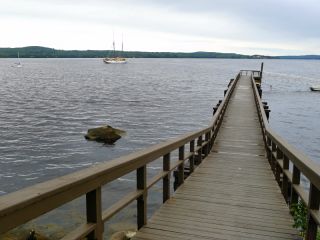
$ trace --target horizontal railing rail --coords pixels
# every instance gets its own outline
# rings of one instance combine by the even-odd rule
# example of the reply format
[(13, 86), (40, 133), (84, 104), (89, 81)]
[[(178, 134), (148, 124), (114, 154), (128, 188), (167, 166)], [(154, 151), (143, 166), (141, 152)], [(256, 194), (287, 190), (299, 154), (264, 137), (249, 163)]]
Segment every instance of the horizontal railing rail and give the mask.
[[(156, 145), (152, 146), (140, 151), (64, 176), (17, 191), (0, 197), (0, 234), (8, 231), (22, 224), (54, 209), (81, 196), (86, 196), (86, 208), (87, 222), (68, 234), (62, 239), (66, 240), (87, 238), (90, 239), (102, 239), (104, 228), (104, 223), (118, 212), (134, 201), (137, 200), (137, 223), (138, 229), (147, 223), (147, 198), (148, 190), (156, 183), (163, 180), (163, 203), (170, 198), (170, 179), (171, 173), (177, 169), (178, 176), (177, 181), (178, 186), (182, 184), (185, 178), (184, 174), (186, 161), (189, 161), (189, 170), (191, 174), (194, 169), (209, 153), (212, 147), (220, 126), (230, 98), (240, 76), (239, 73), (235, 80), (231, 82), (224, 98), (215, 112), (213, 118), (208, 127)], [(133, 171), (136, 171), (136, 190), (128, 194), (119, 201), (105, 210), (102, 210), (102, 199), (101, 192), (103, 186)], [(163, 168), (161, 172), (147, 182), (147, 164), (160, 158), (163, 158)], [(177, 149), (179, 153), (178, 161), (174, 164), (171, 164), (171, 153)], [(189, 145), (189, 151), (186, 155), (185, 146)]]
[[(252, 84), (257, 108), (258, 112), (268, 158), (271, 168), (280, 187), (281, 187), (282, 193), (286, 201), (291, 206), (298, 203), (299, 199), (304, 203), (308, 210), (308, 218), (306, 234), (306, 239), (311, 240), (316, 240), (317, 230), (320, 224), (320, 214), (319, 210), (320, 198), (320, 166), (300, 151), (288, 143), (283, 138), (273, 131), (269, 125), (265, 111), (265, 109), (260, 97), (254, 78), (252, 76)], [(309, 189), (301, 185), (301, 179), (302, 175), (309, 181), (310, 185)]]
[(243, 75), (253, 75), (253, 77), (262, 77), (262, 72), (257, 70), (240, 70), (240, 74)]

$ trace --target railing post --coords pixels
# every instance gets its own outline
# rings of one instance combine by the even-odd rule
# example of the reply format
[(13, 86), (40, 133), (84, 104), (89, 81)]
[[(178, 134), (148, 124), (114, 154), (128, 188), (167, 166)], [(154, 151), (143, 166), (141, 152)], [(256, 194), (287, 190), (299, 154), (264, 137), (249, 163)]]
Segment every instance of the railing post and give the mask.
[(170, 153), (169, 153), (163, 156), (163, 171), (165, 172), (169, 172), (168, 175), (166, 175), (163, 179), (163, 203), (167, 201), (170, 197), (170, 174), (172, 174), (168, 171), (170, 170)]
[(87, 222), (96, 224), (95, 230), (89, 234), (87, 235), (87, 239), (90, 240), (101, 240), (103, 239), (103, 235), (104, 227), (102, 220), (102, 216), (101, 197), (101, 187), (98, 188), (86, 194), (86, 210)]
[(273, 141), (271, 144), (271, 168), (274, 174), (276, 175), (275, 170), (276, 172), (276, 159), (274, 155), (274, 152), (276, 152), (276, 145)]
[(190, 153), (194, 153), (193, 154), (189, 159), (190, 167), (190, 175), (194, 170), (194, 166), (195, 150), (195, 140), (191, 140), (193, 141), (190, 141)]
[(300, 183), (300, 179), (301, 173), (299, 169), (294, 165), (293, 168), (292, 180), (291, 189), (291, 196), (290, 205), (295, 204), (297, 204), (299, 196), (298, 195), (294, 189), (294, 185), (299, 185)]
[[(282, 171), (281, 167), (276, 160), (275, 165), (276, 163), (276, 181), (278, 182), (279, 186), (283, 185), (281, 183), (281, 175)], [(277, 159), (283, 159), (283, 153), (280, 148), (277, 147), (277, 156), (276, 154)]]
[(138, 229), (139, 229), (147, 223), (147, 188), (146, 190), (147, 182), (146, 165), (143, 166), (137, 169), (137, 189), (139, 190), (143, 190), (144, 192), (137, 200), (137, 223)]
[(205, 157), (207, 157), (210, 151), (210, 132), (207, 132), (205, 135), (205, 140), (207, 143), (206, 142), (205, 153)]
[[(184, 162), (182, 162), (178, 167), (178, 188), (182, 183), (183, 185), (184, 179)], [(179, 161), (184, 161), (185, 151), (185, 147), (184, 145), (179, 148)]]
[(201, 148), (197, 151), (197, 161), (196, 165), (199, 165), (202, 161), (202, 148), (201, 146), (202, 146), (203, 141), (202, 139), (202, 135), (198, 137), (197, 146), (200, 147), (201, 147)]
[(320, 192), (311, 182), (310, 184), (309, 196), (308, 209), (309, 209), (308, 220), (306, 235), (306, 239), (309, 240), (316, 240), (317, 238), (317, 229), (318, 227), (316, 221), (315, 221), (310, 213), (310, 210), (319, 210), (320, 198)]
[(215, 124), (212, 128), (211, 132), (211, 136), (210, 143), (211, 141), (210, 145), (211, 143), (210, 150), (211, 150), (214, 144), (215, 136), (216, 138), (215, 131)]
[(271, 167), (272, 163), (271, 162), (272, 160), (272, 152), (270, 148), (271, 148), (271, 141), (270, 137), (267, 136), (267, 158)]
[(288, 202), (288, 193), (289, 187), (287, 174), (286, 176), (285, 172), (287, 170), (289, 170), (289, 160), (287, 156), (285, 154), (283, 157), (283, 170), (282, 187), (282, 193), (284, 197), (286, 202)]

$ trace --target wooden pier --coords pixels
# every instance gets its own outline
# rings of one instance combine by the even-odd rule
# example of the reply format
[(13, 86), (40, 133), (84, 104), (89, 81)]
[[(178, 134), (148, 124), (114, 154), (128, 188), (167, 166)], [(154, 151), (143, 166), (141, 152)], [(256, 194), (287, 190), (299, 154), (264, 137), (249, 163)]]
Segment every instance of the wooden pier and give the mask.
[[(269, 127), (267, 116), (269, 112), (268, 106), (261, 102), (261, 91), (260, 87), (262, 71), (241, 70), (234, 80), (230, 82), (224, 98), (214, 109), (214, 116), (208, 127), (108, 162), (0, 197), (0, 234), (5, 232), (73, 200), (82, 195), (86, 196), (87, 221), (65, 236), (63, 240), (85, 239), (103, 239), (104, 223), (135, 200), (137, 204), (137, 233), (134, 240), (193, 239), (301, 239), (297, 230), (292, 227), (293, 219), (289, 212), (289, 206), (301, 202), (307, 207), (308, 214), (306, 239), (315, 240), (320, 222), (319, 204), (320, 200), (320, 167), (306, 156), (287, 143)], [(101, 190), (103, 186), (132, 171), (136, 171), (137, 189), (103, 211)], [(147, 220), (148, 190), (160, 180), (163, 184), (163, 205), (151, 218)], [(151, 179), (147, 179), (147, 164), (160, 158), (163, 158), (163, 170)], [(308, 190), (299, 183), (303, 174), (310, 186)], [(176, 190), (173, 194), (171, 189), (173, 172), (175, 177), (174, 185)]]
[(176, 192), (173, 197), (164, 204), (161, 208), (151, 219), (146, 226), (142, 228), (134, 239), (238, 239), (298, 239), (297, 232), (292, 226), (293, 221), (281, 192), (275, 180), (265, 155), (263, 138), (252, 89), (251, 76), (241, 76), (231, 98), (216, 139), (210, 154), (195, 171)]

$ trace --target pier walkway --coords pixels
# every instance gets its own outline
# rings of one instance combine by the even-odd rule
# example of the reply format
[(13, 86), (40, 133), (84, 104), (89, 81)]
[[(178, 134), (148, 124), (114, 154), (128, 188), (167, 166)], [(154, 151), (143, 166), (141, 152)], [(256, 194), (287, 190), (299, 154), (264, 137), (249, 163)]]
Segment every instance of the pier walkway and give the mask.
[[(293, 228), (293, 219), (289, 212), (289, 207), (297, 205), (304, 209), (305, 215), (301, 214), (301, 219), (306, 221), (304, 232), (306, 240), (316, 240), (320, 223), (320, 166), (296, 148), (289, 144), (270, 127), (268, 121), (269, 111), (267, 103), (261, 101), (262, 64), (261, 71), (241, 70), (234, 79), (231, 79), (223, 99), (214, 108), (214, 116), (207, 127), (149, 147), (145, 149), (48, 181), (5, 195), (0, 197), (0, 236), (26, 223), (82, 196), (85, 210), (84, 220), (63, 236), (61, 240), (101, 240), (109, 234), (107, 222), (115, 215), (134, 202), (136, 207), (137, 233), (133, 240), (164, 240), (219, 239), (223, 240), (244, 239), (301, 239), (297, 230)], [(136, 187), (113, 204), (106, 205), (102, 202), (109, 197), (109, 192), (104, 186), (132, 172), (136, 172)], [(163, 204), (148, 220), (148, 191), (161, 181)], [(156, 175), (149, 176), (147, 166), (151, 163), (162, 160), (163, 166)], [(171, 190), (174, 176), (174, 192)]]
[(297, 232), (292, 226), (293, 221), (286, 204), (265, 156), (265, 152), (263, 138), (251, 84), (251, 76), (241, 76), (230, 100), (214, 145), (210, 154), (195, 171), (176, 192), (173, 197), (164, 204), (161, 208), (138, 233), (134, 239), (216, 239), (299, 239)]

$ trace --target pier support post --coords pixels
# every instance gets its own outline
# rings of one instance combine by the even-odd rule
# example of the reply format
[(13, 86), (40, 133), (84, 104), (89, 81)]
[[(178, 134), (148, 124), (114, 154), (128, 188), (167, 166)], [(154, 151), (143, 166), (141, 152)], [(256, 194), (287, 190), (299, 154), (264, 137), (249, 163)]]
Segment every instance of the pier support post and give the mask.
[[(174, 191), (182, 184), (183, 184), (185, 176), (184, 171), (184, 164), (182, 161), (182, 163), (178, 165), (178, 167), (177, 171), (174, 171), (174, 177), (175, 179), (174, 184)], [(180, 147), (179, 148), (179, 161), (183, 160), (184, 162), (184, 155), (185, 157), (184, 150), (185, 152), (185, 147), (184, 145)]]
[[(276, 174), (276, 181), (277, 181), (279, 186), (281, 187), (282, 186), (282, 182), (281, 178), (282, 170), (280, 166), (277, 161), (275, 162), (276, 166), (276, 170), (275, 168)], [(277, 155), (276, 153), (277, 160), (283, 159), (283, 153), (277, 146)]]
[[(178, 188), (182, 183), (183, 185), (184, 179), (184, 164), (183, 162), (179, 165), (178, 170)], [(184, 145), (179, 148), (179, 161), (184, 161), (185, 151), (185, 147)]]
[(202, 162), (202, 146), (201, 148), (202, 144), (203, 140), (202, 141), (202, 136), (199, 136), (197, 143), (197, 147), (200, 147), (198, 151), (197, 152), (197, 156), (195, 164), (198, 165)]
[(271, 144), (271, 150), (272, 148), (271, 155), (271, 168), (275, 176), (276, 176), (276, 166), (277, 164), (276, 159), (274, 155), (274, 153), (275, 153), (277, 149), (276, 150), (276, 145), (273, 141)]
[(270, 166), (271, 166), (272, 163), (271, 162), (272, 158), (271, 160), (272, 154), (272, 150), (270, 149), (271, 147), (271, 141), (270, 137), (267, 136), (267, 158), (269, 162)]
[(195, 140), (192, 140), (190, 143), (190, 153), (194, 153), (193, 154), (189, 159), (190, 168), (189, 166), (190, 169), (190, 174), (194, 171), (194, 167), (195, 151)]
[(289, 181), (287, 176), (284, 172), (287, 170), (289, 170), (289, 160), (287, 156), (285, 154), (283, 157), (283, 171), (282, 188), (282, 193), (285, 199), (286, 203), (288, 203), (289, 187)]
[(144, 190), (144, 192), (137, 200), (137, 225), (138, 229), (139, 229), (144, 226), (147, 222), (147, 194), (146, 190), (147, 180), (146, 165), (143, 166), (137, 169), (137, 189), (140, 190)]
[[(167, 201), (170, 197), (170, 172), (168, 175), (163, 178), (163, 203)], [(163, 172), (164, 170), (166, 172), (170, 170), (170, 153), (169, 153), (163, 156)]]
[(260, 74), (260, 78), (262, 81), (263, 71), (264, 63), (262, 61), (261, 66)]
[(290, 207), (292, 204), (296, 204), (298, 201), (299, 196), (298, 195), (294, 189), (294, 185), (299, 185), (300, 183), (301, 173), (299, 169), (294, 165), (293, 168), (292, 181), (291, 188), (291, 192)]
[(209, 154), (211, 149), (210, 146), (211, 132), (209, 132), (205, 134), (205, 140), (207, 143), (206, 142), (205, 152), (205, 156), (206, 158)]
[[(311, 183), (310, 182), (309, 198), (308, 209), (311, 210), (319, 210), (320, 198), (320, 191)], [(306, 239), (309, 240), (316, 240), (317, 238), (317, 230), (318, 228), (317, 223), (312, 216), (309, 210), (308, 217), (308, 221), (306, 235)]]
[(95, 230), (87, 235), (87, 239), (90, 240), (103, 240), (103, 236), (104, 226), (102, 221), (102, 217), (101, 196), (101, 187), (98, 188), (86, 194), (86, 208), (87, 222), (90, 223), (95, 223), (96, 225)]

